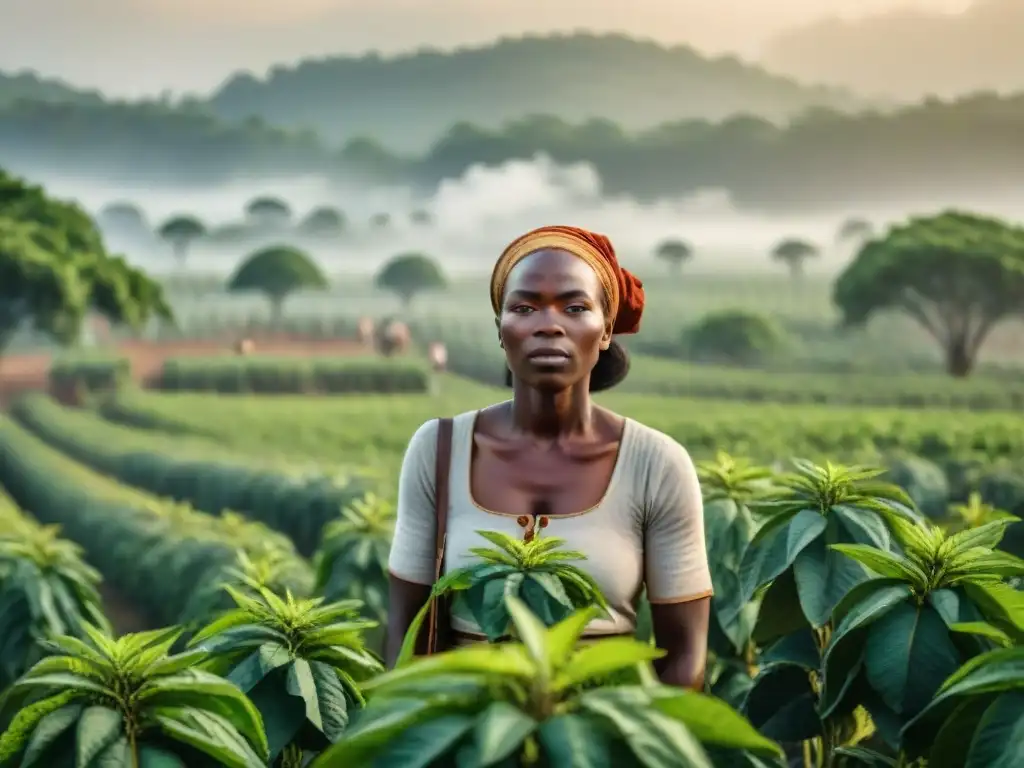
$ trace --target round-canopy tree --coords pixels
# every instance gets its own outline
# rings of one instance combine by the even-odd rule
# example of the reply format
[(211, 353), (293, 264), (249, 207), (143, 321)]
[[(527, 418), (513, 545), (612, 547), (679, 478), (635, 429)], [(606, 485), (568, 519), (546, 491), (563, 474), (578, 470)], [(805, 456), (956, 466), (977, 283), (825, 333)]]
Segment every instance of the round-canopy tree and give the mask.
[(655, 252), (656, 257), (667, 264), (671, 270), (677, 273), (681, 271), (683, 265), (687, 262), (692, 259), (693, 253), (692, 248), (686, 243), (678, 239), (668, 239), (658, 245)]
[(999, 322), (1024, 311), (1024, 229), (999, 220), (956, 211), (948, 211), (932, 217), (913, 218), (905, 224), (893, 227), (882, 237), (866, 243), (834, 285), (833, 298), (847, 326), (861, 326), (880, 311), (894, 310), (913, 318), (941, 345), (948, 373), (955, 377), (966, 377), (972, 371), (984, 341)]
[(871, 223), (865, 219), (857, 217), (853, 217), (846, 220), (839, 228), (836, 235), (836, 239), (838, 243), (853, 242), (862, 242), (872, 237), (874, 233), (874, 229)]
[(418, 226), (428, 226), (433, 223), (433, 219), (430, 213), (423, 209), (415, 209), (410, 215), (410, 219), (412, 223)]
[(292, 212), (290, 207), (286, 202), (279, 198), (271, 196), (261, 196), (253, 199), (246, 205), (245, 212), (248, 219), (257, 226), (266, 227), (279, 227), (287, 225), (291, 221)]
[(322, 206), (316, 208), (309, 213), (299, 226), (299, 230), (304, 234), (319, 237), (333, 237), (342, 233), (346, 223), (344, 215), (334, 207)]
[(803, 275), (805, 262), (820, 255), (819, 249), (815, 245), (800, 239), (786, 239), (776, 245), (771, 254), (772, 259), (786, 265), (794, 279)]
[(118, 233), (135, 236), (149, 233), (149, 225), (143, 212), (138, 206), (128, 202), (115, 202), (106, 206), (99, 212), (98, 219), (100, 226)]
[(406, 253), (395, 257), (385, 264), (374, 280), (377, 288), (396, 294), (405, 305), (409, 305), (417, 294), (428, 291), (443, 289), (446, 285), (445, 277), (437, 264), (427, 256), (419, 253)]
[(260, 292), (268, 298), (271, 304), (271, 318), (273, 326), (278, 326), (281, 320), (283, 303), (291, 293), (306, 290), (327, 290), (329, 283), (315, 262), (303, 251), (290, 246), (278, 245), (259, 250), (245, 260), (230, 279), (227, 288), (233, 292)]
[(383, 229), (388, 227), (391, 222), (391, 215), (383, 212), (372, 215), (370, 219), (370, 227), (377, 229)]
[(190, 215), (179, 215), (171, 218), (162, 224), (158, 231), (160, 238), (170, 244), (175, 258), (183, 267), (191, 246), (206, 234), (206, 229), (202, 222)]

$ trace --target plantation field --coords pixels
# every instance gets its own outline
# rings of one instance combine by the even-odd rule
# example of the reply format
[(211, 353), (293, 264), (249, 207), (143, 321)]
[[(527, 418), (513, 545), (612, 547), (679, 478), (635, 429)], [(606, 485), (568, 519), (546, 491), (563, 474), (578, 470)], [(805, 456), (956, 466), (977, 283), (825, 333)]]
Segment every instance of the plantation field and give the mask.
[[(1024, 414), (969, 413), (935, 410), (874, 409), (815, 405), (777, 405), (691, 399), (611, 392), (597, 396), (601, 404), (671, 435), (699, 457), (709, 457), (720, 449), (769, 461), (796, 455), (815, 457), (856, 457), (896, 449), (936, 459), (977, 452), (988, 459), (1024, 459)], [(482, 386), (454, 376), (444, 376), (436, 395), (356, 396), (342, 398), (225, 396), (185, 393), (127, 392), (102, 408), (107, 418), (158, 431), (198, 435), (239, 450), (256, 445), (278, 448), (292, 456), (338, 464), (384, 462), (392, 466), (398, 461), (414, 429), (428, 419), (478, 408), (508, 398), (509, 390)]]

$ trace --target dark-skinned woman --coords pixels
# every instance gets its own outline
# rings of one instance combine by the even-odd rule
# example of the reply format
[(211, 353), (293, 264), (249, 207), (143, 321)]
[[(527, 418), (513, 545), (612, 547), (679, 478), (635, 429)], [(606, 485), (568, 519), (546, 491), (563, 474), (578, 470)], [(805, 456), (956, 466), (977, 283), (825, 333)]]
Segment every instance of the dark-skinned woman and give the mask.
[[(578, 564), (593, 576), (611, 605), (611, 616), (593, 620), (584, 636), (632, 635), (635, 630), (637, 598), (645, 586), (651, 606), (655, 642), (668, 654), (655, 665), (662, 682), (697, 689), (703, 688), (712, 584), (705, 549), (702, 500), (695, 468), (686, 450), (665, 434), (594, 404), (590, 394), (619, 384), (629, 370), (628, 357), (612, 336), (638, 331), (644, 300), (642, 282), (621, 267), (607, 237), (576, 228), (554, 226), (534, 230), (513, 241), (500, 256), (492, 273), (491, 296), (498, 334), (511, 376), (513, 399), (453, 418), (442, 570), (447, 571), (475, 562), (468, 549), (485, 544), (475, 531), (492, 530), (529, 539), (540, 528), (588, 556)], [(435, 470), (439, 421), (424, 423), (411, 438), (401, 470), (396, 528), (388, 565), (391, 575), (387, 662), (393, 666), (409, 624), (427, 599), (437, 573)], [(452, 646), (486, 640), (470, 617), (448, 615)]]

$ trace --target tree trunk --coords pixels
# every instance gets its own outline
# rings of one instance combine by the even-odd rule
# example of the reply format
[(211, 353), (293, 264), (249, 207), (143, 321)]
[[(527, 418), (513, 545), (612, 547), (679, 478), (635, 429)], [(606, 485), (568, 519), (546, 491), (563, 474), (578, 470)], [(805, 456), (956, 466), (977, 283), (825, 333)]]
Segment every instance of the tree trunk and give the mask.
[(953, 339), (948, 344), (945, 351), (946, 355), (946, 369), (948, 374), (955, 378), (966, 378), (973, 370), (975, 359), (974, 353), (968, 347), (966, 339)]
[(800, 280), (803, 276), (803, 260), (798, 258), (794, 259), (790, 259), (789, 262), (790, 275), (793, 280)]
[(272, 329), (276, 332), (280, 330), (283, 317), (283, 311), (284, 297), (271, 297), (270, 302), (271, 306), (270, 317), (270, 324)]
[(184, 269), (188, 253), (188, 243), (181, 241), (175, 241), (173, 245), (173, 255), (178, 264), (179, 269)]

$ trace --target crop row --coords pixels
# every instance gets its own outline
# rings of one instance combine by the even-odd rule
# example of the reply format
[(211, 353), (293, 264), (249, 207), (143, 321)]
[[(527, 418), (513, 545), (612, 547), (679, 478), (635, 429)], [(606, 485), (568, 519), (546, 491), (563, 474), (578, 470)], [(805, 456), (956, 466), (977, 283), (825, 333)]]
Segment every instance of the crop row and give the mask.
[(319, 543), (324, 526), (338, 516), (340, 510), (363, 495), (367, 485), (352, 478), (275, 468), (251, 459), (225, 459), (215, 446), (132, 429), (107, 422), (86, 411), (66, 410), (44, 395), (33, 394), (20, 399), (11, 409), (12, 416), (40, 437), (77, 460), (124, 483), (156, 495), (182, 501), (213, 515), (231, 509), (285, 534), (304, 556), (312, 555)]
[[(999, 459), (1024, 461), (1024, 415), (943, 411), (907, 411), (812, 405), (770, 405), (631, 394), (614, 391), (597, 396), (598, 403), (670, 435), (696, 456), (709, 457), (722, 450), (762, 461), (784, 460), (792, 456), (846, 460), (872, 459), (889, 452), (911, 453), (937, 462), (973, 456), (989, 462)], [(376, 460), (392, 464), (399, 459), (416, 427), (431, 418), (481, 408), (508, 398), (508, 391), (479, 385), (451, 375), (440, 378), (434, 396), (357, 396), (341, 398), (293, 397), (271, 398), (252, 397), (218, 398), (182, 393), (126, 392), (102, 409), (108, 418), (147, 428), (200, 435), (241, 449), (248, 445), (273, 446), (293, 456), (317, 457), (330, 463), (365, 462), (371, 454)]]
[(237, 567), (239, 550), (257, 561), (273, 552), (281, 555), (280, 570), (286, 585), (301, 595), (311, 588), (310, 567), (299, 558), (288, 539), (232, 514), (212, 516), (124, 487), (84, 467), (50, 447), (5, 416), (0, 416), (0, 484), (23, 511), (42, 524), (59, 525), (64, 536), (81, 546), (88, 561), (133, 605), (143, 609), (154, 626), (173, 624), (204, 613), (204, 600), (217, 601), (212, 593), (229, 569)]
[[(888, 406), (909, 409), (942, 408), (976, 410), (1020, 410), (1024, 403), (1024, 384), (1017, 378), (978, 375), (968, 380), (956, 380), (938, 373), (903, 372), (894, 374), (801, 372), (751, 369), (690, 363), (644, 354), (633, 354), (629, 376), (617, 387), (616, 392), (760, 403), (822, 404), (873, 407)], [(442, 340), (446, 345), (450, 370), (485, 384), (502, 386), (505, 374), (504, 357), (490, 329), (434, 320), (413, 322), (412, 331), (418, 341)]]

